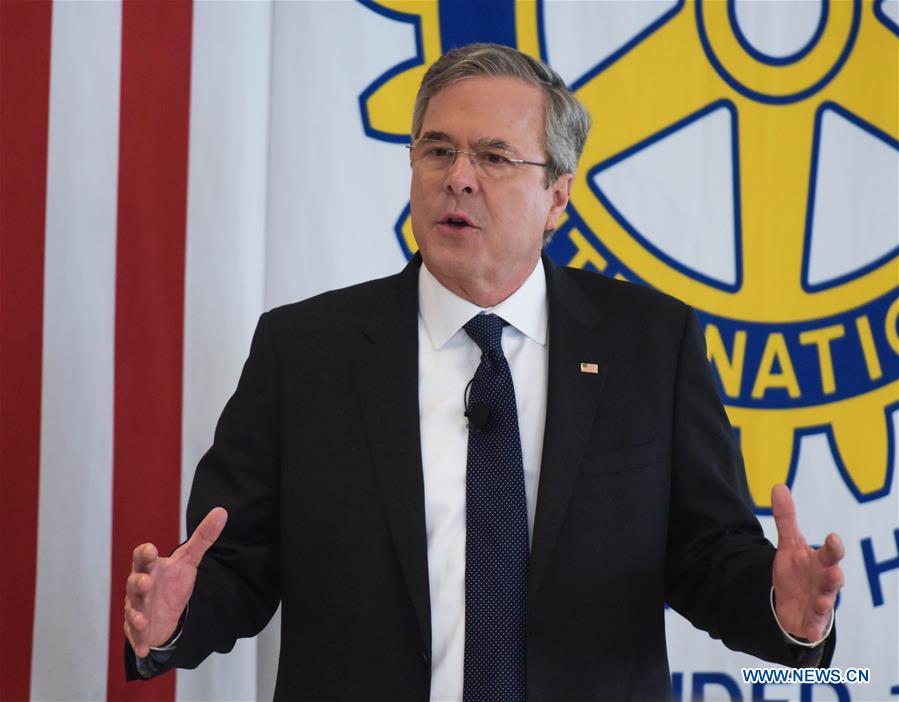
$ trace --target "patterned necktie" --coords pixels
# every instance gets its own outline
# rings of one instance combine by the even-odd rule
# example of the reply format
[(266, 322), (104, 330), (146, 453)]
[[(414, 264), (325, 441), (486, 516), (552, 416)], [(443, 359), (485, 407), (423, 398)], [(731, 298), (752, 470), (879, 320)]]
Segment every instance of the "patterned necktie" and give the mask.
[(526, 666), (526, 617), (529, 552), (528, 526), (521, 444), (513, 383), (508, 363), (502, 351), (501, 340), (506, 321), (493, 314), (478, 314), (463, 327), (481, 349), (482, 355), (471, 386), (469, 407), (483, 402), (490, 408), (486, 423), (469, 428), (466, 494), (466, 594), (464, 675), (463, 702), (525, 702), (527, 695)]

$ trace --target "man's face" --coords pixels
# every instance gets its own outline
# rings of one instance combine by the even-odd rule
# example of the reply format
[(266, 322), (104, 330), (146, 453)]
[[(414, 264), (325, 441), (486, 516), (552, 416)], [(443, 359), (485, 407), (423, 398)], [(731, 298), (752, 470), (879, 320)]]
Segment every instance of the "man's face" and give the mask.
[[(433, 171), (413, 162), (411, 190), (411, 211), (413, 230), (427, 267), (445, 287), (479, 305), (494, 305), (516, 290), (532, 271), (541, 253), (544, 233), (553, 227), (567, 204), (572, 175), (566, 173), (546, 189), (544, 168), (532, 165), (515, 165), (506, 176), (495, 179), (483, 175), (466, 154), (458, 154), (451, 166)], [(418, 139), (441, 139), (463, 150), (483, 148), (485, 144), (505, 146), (510, 157), (543, 163), (547, 160), (542, 145), (544, 125), (544, 97), (541, 89), (512, 77), (477, 77), (461, 80), (431, 97)]]

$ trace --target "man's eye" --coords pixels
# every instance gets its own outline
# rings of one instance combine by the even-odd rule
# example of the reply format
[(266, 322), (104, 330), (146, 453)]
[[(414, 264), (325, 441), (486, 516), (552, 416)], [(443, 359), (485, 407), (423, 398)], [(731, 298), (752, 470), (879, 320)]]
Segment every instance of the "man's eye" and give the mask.
[(450, 155), (451, 151), (448, 147), (442, 146), (431, 146), (426, 150), (425, 155), (432, 158), (443, 159), (447, 158)]
[(486, 164), (496, 166), (501, 166), (511, 164), (511, 162), (508, 157), (501, 153), (490, 151), (480, 153), (480, 159)]

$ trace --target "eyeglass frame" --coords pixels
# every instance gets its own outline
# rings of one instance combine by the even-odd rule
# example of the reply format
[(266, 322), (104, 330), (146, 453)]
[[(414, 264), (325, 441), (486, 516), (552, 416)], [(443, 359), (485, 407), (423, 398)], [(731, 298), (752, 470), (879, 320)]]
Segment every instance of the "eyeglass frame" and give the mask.
[[(469, 149), (468, 150), (458, 148), (450, 142), (441, 140), (422, 138), (417, 143), (412, 143), (404, 145), (406, 149), (410, 151), (410, 160), (413, 164), (418, 159), (412, 159), (412, 149), (417, 145), (423, 143), (447, 144), (453, 155), (449, 163), (445, 168), (450, 168), (456, 161), (458, 154), (467, 154), (470, 162), (473, 166), (478, 162), (472, 157), (476, 156), (477, 152)], [(546, 168), (551, 164), (548, 163), (541, 163), (523, 159), (512, 158), (507, 156), (502, 156), (512, 164), (517, 165), (531, 165)]]

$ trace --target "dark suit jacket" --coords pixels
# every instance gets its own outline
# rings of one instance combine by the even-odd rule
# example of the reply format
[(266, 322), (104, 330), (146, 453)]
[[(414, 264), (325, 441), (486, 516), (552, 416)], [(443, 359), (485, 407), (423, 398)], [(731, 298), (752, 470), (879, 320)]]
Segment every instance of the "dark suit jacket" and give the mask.
[[(399, 274), (273, 310), (261, 317), (239, 385), (218, 422), (214, 444), (198, 466), (187, 513), (190, 530), (215, 505), (224, 505), (231, 515), (224, 534), (202, 563), (183, 634), (167, 667), (196, 667), (211, 651), (228, 652), (237, 638), (257, 634), (282, 602), (282, 639), (276, 699), (427, 700), (429, 692), (431, 633), (422, 471), (419, 432), (417, 258)], [(685, 305), (656, 292), (589, 273), (557, 267), (546, 261), (550, 319), (547, 417), (530, 569), (527, 654), (529, 701), (655, 699), (671, 696), (664, 629), (665, 601), (729, 647), (793, 666), (803, 661), (784, 642), (768, 607), (773, 551), (749, 507), (742, 461), (708, 367), (697, 319)], [(598, 363), (599, 374), (581, 373), (580, 362)]]

